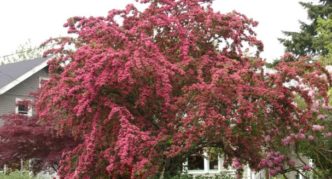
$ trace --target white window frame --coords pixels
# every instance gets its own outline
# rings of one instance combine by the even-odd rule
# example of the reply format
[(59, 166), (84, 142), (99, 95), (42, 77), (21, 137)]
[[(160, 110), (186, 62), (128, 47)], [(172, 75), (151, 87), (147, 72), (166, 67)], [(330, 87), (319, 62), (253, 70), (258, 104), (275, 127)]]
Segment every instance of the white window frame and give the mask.
[(16, 101), (15, 106), (15, 113), (18, 114), (30, 117), (32, 116), (32, 110), (33, 110), (31, 105), (28, 106), (28, 110), (27, 114), (20, 114), (19, 111), (18, 106), (17, 104), (21, 101), (31, 101), (32, 103), (32, 99), (24, 98), (16, 98), (15, 103)]
[[(235, 169), (231, 167), (229, 168), (224, 168), (223, 165), (223, 161), (224, 163), (223, 157), (219, 155), (218, 158), (218, 169), (210, 169), (210, 163), (208, 154), (207, 150), (203, 150), (203, 155), (204, 169), (202, 170), (189, 170), (188, 163), (188, 157), (187, 159), (183, 164), (183, 173), (189, 174), (194, 176), (197, 175), (208, 175), (206, 176), (223, 173), (227, 173), (233, 175), (235, 175), (236, 171)], [(250, 168), (248, 172), (251, 173), (251, 172)]]
[(42, 81), (47, 81), (51, 78), (47, 77), (39, 77), (39, 88), (43, 87), (42, 86), (42, 82), (41, 84)]

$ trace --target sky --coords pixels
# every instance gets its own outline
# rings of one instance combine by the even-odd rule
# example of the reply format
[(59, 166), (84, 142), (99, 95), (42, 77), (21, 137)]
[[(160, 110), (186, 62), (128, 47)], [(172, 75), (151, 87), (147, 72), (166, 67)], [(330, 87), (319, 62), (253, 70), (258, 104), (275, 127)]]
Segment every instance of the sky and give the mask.
[[(19, 46), (30, 40), (33, 45), (37, 45), (50, 38), (60, 36), (66, 35), (66, 30), (63, 25), (69, 17), (76, 16), (106, 16), (108, 11), (112, 9), (124, 8), (129, 3), (134, 3), (134, 0), (51, 0), (12, 0), (8, 1), (4, 0), (0, 2), (0, 57), (14, 53)], [(265, 51), (260, 55), (267, 60), (274, 59), (280, 57), (283, 53), (284, 49), (277, 39), (283, 36), (282, 31), (299, 31), (299, 20), (307, 21), (307, 15), (306, 11), (302, 6), (298, 4), (299, 0), (214, 0), (213, 7), (216, 11), (220, 11), (224, 13), (235, 10), (259, 22), (259, 25), (255, 29), (258, 39), (263, 40)], [(306, 2), (311, 0), (301, 0)]]

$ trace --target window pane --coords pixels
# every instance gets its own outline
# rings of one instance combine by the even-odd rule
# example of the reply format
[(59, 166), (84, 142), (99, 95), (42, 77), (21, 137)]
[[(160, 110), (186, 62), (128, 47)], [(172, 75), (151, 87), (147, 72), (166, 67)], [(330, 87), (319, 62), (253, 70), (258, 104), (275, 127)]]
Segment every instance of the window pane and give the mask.
[(204, 170), (204, 157), (200, 154), (195, 154), (191, 156), (188, 159), (188, 169), (191, 170)]
[(29, 111), (28, 106), (27, 104), (18, 104), (18, 113), (20, 114), (24, 114), (24, 115), (28, 114), (28, 109)]
[(218, 158), (216, 159), (212, 159), (211, 161), (211, 158), (209, 162), (210, 170), (218, 170)]
[(212, 150), (208, 152), (209, 160), (209, 166), (210, 168), (208, 169), (213, 170), (218, 170), (218, 153), (216, 151)]

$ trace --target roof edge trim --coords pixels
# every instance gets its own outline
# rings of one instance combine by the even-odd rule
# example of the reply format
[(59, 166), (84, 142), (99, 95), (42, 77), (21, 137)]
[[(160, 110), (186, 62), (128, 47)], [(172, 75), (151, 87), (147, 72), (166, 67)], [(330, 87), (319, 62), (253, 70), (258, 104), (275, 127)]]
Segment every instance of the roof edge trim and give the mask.
[(40, 64), (36, 66), (16, 79), (11, 82), (5, 86), (1, 88), (0, 89), (0, 95), (1, 95), (5, 93), (19, 84), (25, 80), (30, 77), (34, 74), (38, 72), (42, 69), (46, 67), (49, 60), (48, 59), (46, 60)]

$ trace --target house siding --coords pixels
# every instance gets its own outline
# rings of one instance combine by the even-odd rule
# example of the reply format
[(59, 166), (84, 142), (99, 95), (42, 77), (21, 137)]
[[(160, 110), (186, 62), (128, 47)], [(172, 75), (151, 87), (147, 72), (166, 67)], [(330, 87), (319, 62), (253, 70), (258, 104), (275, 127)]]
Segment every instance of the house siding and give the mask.
[[(43, 68), (45, 69), (41, 70), (28, 78), (19, 84), (0, 96), (0, 116), (6, 114), (14, 113), (15, 112), (16, 104), (16, 98), (31, 99), (32, 99), (31, 93), (36, 91), (39, 87), (39, 78), (42, 77), (48, 77), (47, 68)], [(2, 124), (0, 119), (0, 125)]]

